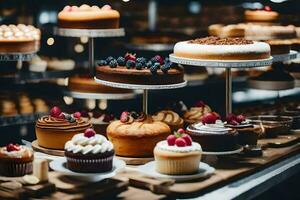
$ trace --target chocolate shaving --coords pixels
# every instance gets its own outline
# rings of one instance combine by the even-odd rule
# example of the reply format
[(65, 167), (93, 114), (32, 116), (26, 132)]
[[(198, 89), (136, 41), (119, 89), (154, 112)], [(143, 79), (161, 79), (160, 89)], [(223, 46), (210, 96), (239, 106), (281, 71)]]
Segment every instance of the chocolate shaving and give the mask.
[(213, 36), (209, 36), (211, 37), (199, 38), (192, 40), (188, 41), (188, 43), (193, 44), (213, 45), (240, 45), (253, 44), (253, 41), (244, 39), (245, 38), (221, 38)]

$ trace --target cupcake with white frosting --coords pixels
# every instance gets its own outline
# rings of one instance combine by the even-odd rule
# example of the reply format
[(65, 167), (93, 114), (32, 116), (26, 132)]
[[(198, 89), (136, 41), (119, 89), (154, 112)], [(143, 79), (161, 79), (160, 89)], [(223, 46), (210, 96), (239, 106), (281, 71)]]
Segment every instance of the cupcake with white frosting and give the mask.
[(201, 159), (202, 151), (200, 144), (193, 142), (191, 138), (183, 129), (179, 129), (174, 135), (169, 135), (166, 140), (159, 142), (154, 149), (154, 154), (156, 167), (156, 171), (163, 174), (176, 175), (181, 175), (197, 173), (199, 168), (199, 164)]
[(106, 139), (103, 135), (97, 134), (93, 129), (89, 128), (83, 133), (78, 134), (74, 135), (72, 139), (65, 144), (65, 155), (67, 159), (67, 168), (72, 171), (84, 173), (97, 173), (109, 171), (112, 169), (113, 163), (114, 151), (112, 143)]

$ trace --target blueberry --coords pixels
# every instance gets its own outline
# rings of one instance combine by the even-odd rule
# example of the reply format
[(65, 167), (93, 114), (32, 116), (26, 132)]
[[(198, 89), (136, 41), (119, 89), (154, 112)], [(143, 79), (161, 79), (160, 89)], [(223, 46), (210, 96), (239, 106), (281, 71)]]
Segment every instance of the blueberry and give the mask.
[(136, 62), (136, 68), (137, 70), (141, 70), (143, 68), (143, 64), (138, 62), (137, 64)]
[(167, 73), (168, 71), (171, 67), (171, 63), (169, 62), (165, 63), (165, 64), (161, 66), (161, 69), (163, 73)]
[(138, 62), (143, 64), (141, 65), (145, 65), (147, 61), (144, 57), (140, 57), (135, 60)]
[(146, 68), (150, 69), (148, 68), (152, 67), (152, 62), (150, 61), (149, 60), (146, 64)]
[(97, 64), (100, 66), (104, 66), (108, 64), (107, 63), (106, 60), (100, 60), (100, 62), (99, 60)]
[(166, 57), (164, 60), (164, 63), (166, 63), (170, 61), (169, 58), (170, 57)]
[(118, 61), (114, 59), (109, 62), (109, 66), (112, 68), (116, 68), (118, 64), (117, 62)]
[(70, 114), (65, 114), (65, 119), (69, 121), (72, 117)]
[(71, 124), (72, 123), (76, 122), (76, 119), (72, 117), (68, 120)]
[(120, 56), (119, 58), (118, 56), (117, 62), (119, 66), (125, 66), (126, 63), (125, 58), (124, 58)]
[(110, 63), (111, 60), (113, 60), (115, 59), (111, 56), (109, 56), (106, 60), (107, 63)]
[(153, 66), (155, 66), (158, 70), (161, 66), (160, 63), (158, 62), (154, 63)]
[(128, 60), (126, 63), (126, 68), (131, 69), (129, 68), (134, 68), (135, 66), (135, 62), (131, 60)]
[(158, 66), (154, 64), (150, 69), (150, 71), (153, 75), (157, 74), (158, 67), (156, 67)]

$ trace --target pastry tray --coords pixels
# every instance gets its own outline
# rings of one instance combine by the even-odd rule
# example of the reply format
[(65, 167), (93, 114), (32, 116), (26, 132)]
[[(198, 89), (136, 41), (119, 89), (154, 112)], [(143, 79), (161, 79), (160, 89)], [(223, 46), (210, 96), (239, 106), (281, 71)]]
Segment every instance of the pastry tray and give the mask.
[(0, 52), (0, 61), (30, 61), (32, 58), (36, 56), (36, 52), (38, 51), (34, 51), (34, 52), (16, 53), (18, 52), (14, 53), (6, 53)]
[(125, 32), (124, 28), (112, 29), (79, 29), (61, 28), (55, 27), (54, 30), (54, 34), (56, 35), (68, 37), (81, 37), (83, 36), (93, 38), (97, 38), (116, 37), (120, 37), (125, 36)]
[(95, 99), (112, 100), (121, 100), (132, 99), (136, 97), (137, 93), (134, 92), (130, 93), (98, 93), (78, 92), (65, 90), (63, 93), (64, 93), (64, 95), (79, 99)]

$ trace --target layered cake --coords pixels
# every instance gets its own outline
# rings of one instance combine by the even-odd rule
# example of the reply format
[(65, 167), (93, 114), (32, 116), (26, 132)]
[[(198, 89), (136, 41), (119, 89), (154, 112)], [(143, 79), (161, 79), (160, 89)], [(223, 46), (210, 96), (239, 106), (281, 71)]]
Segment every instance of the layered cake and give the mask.
[(90, 123), (83, 120), (80, 113), (76, 112), (72, 114), (63, 113), (59, 107), (53, 107), (50, 111), (49, 115), (39, 118), (36, 123), (35, 129), (38, 145), (45, 148), (56, 149), (63, 150), (65, 143), (69, 140), (76, 134), (84, 132), (87, 128), (91, 128), (92, 125)]
[(246, 10), (244, 14), (245, 16), (245, 20), (249, 22), (274, 22), (278, 21), (279, 17), (279, 13), (275, 11), (271, 11), (273, 10), (268, 6), (265, 6), (263, 10)]
[(186, 125), (189, 125), (200, 121), (202, 116), (207, 113), (212, 112), (211, 108), (202, 101), (198, 101), (195, 105), (188, 110), (184, 112), (183, 118), (184, 120)]
[(187, 133), (186, 135), (184, 129), (179, 129), (176, 133), (167, 137), (166, 140), (160, 142), (155, 146), (154, 151), (155, 163), (156, 171), (163, 174), (174, 175), (178, 175), (193, 174), (198, 172), (200, 160), (201, 160), (202, 152), (201, 146), (197, 143), (192, 141), (191, 137)]
[(160, 121), (166, 123), (170, 128), (172, 132), (178, 130), (178, 129), (183, 127), (184, 125), (184, 121), (178, 114), (173, 111), (169, 110), (164, 110), (160, 111), (151, 117), (156, 121)]
[(164, 60), (161, 56), (158, 55), (148, 60), (143, 57), (136, 57), (135, 55), (127, 53), (124, 57), (119, 57), (117, 58), (109, 57), (105, 60), (100, 60), (96, 69), (96, 77), (101, 80), (120, 83), (133, 84), (154, 85), (169, 84), (173, 84), (180, 83), (184, 82), (183, 75), (183, 69), (180, 67), (172, 63), (167, 59)]
[(187, 133), (191, 136), (194, 141), (199, 143), (204, 151), (209, 152), (216, 152), (231, 151), (237, 149), (237, 141), (236, 137), (238, 133), (236, 130), (225, 126), (218, 115), (214, 113), (207, 113), (202, 117), (200, 122), (187, 126)]
[(68, 141), (65, 145), (65, 154), (67, 161), (67, 168), (73, 171), (83, 173), (99, 173), (108, 171), (112, 170), (113, 165), (113, 161), (114, 151), (112, 143), (107, 140), (104, 136), (97, 134), (94, 130), (89, 128), (84, 131), (84, 133), (80, 133), (73, 136), (71, 140)]
[(0, 52), (3, 53), (20, 53), (35, 52), (39, 50), (40, 44), (41, 33), (40, 30), (31, 25), (26, 25), (22, 24), (14, 25), (10, 24), (12, 25), (1, 25), (0, 28)]
[(271, 55), (288, 54), (290, 53), (291, 47), (291, 42), (287, 40), (269, 40), (265, 42), (268, 43), (270, 45), (271, 49)]
[(270, 57), (270, 47), (267, 43), (261, 42), (257, 42), (240, 38), (222, 38), (211, 36), (209, 37), (201, 38), (193, 40), (185, 41), (176, 43), (174, 50), (174, 55), (178, 57), (194, 59), (213, 60), (249, 60), (266, 59)]
[(112, 29), (119, 28), (119, 21), (120, 15), (118, 11), (112, 9), (110, 5), (105, 5), (101, 8), (95, 5), (91, 6), (84, 4), (80, 6), (65, 6), (63, 10), (58, 13), (58, 26), (62, 28), (83, 29)]
[(156, 144), (160, 141), (164, 140), (171, 132), (171, 131), (168, 125), (162, 122), (154, 121), (152, 117), (148, 116), (143, 113), (138, 114), (135, 112), (123, 112), (120, 118), (120, 120), (112, 122), (107, 128), (107, 135), (110, 141), (113, 143), (116, 155), (127, 157), (153, 157), (153, 150)]

